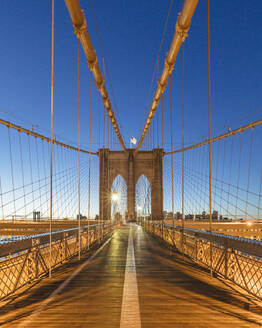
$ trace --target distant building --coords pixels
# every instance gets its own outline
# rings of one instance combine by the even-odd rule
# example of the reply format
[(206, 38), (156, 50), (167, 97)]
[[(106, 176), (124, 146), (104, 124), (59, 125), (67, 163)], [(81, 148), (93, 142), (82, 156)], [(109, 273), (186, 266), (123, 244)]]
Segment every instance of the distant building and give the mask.
[(213, 220), (218, 220), (218, 211), (213, 210), (212, 217)]
[[(80, 215), (80, 220), (87, 220), (87, 217), (82, 215), (81, 213)], [(77, 221), (79, 219), (79, 215), (77, 213)]]
[(176, 211), (175, 218), (175, 219), (180, 220), (178, 219), (182, 219), (182, 214), (178, 211), (177, 213)]
[(166, 216), (167, 219), (171, 219), (175, 218), (174, 214), (172, 212), (168, 212), (166, 215)]
[(191, 220), (189, 221), (193, 220), (194, 216), (193, 214), (189, 214), (185, 215), (185, 220)]
[(33, 222), (40, 222), (40, 211), (33, 211)]

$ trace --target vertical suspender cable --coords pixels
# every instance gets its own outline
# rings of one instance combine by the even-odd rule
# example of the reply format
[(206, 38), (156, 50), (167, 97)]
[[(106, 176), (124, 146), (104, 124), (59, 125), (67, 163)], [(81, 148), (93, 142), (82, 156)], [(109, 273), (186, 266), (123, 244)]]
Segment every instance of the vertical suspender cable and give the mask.
[[(104, 220), (105, 212), (104, 214), (105, 202), (105, 183), (104, 178), (105, 180), (105, 174), (104, 170), (105, 166), (105, 129), (105, 115), (106, 111), (105, 109), (105, 105), (103, 105), (104, 110), (103, 113), (103, 148), (102, 165), (102, 184), (103, 188), (102, 195), (101, 217), (100, 220)], [(105, 68), (104, 53), (102, 54), (103, 62), (103, 79), (105, 82)]]
[(217, 145), (217, 153), (215, 161), (216, 163), (216, 172), (214, 181), (215, 181), (213, 201), (214, 206), (215, 208), (215, 204), (218, 204), (217, 199), (217, 195), (218, 179), (218, 171), (220, 160), (220, 142), (218, 142)]
[(43, 205), (42, 202), (41, 186), (40, 179), (40, 174), (39, 159), (38, 144), (38, 140), (39, 139), (35, 138), (36, 154), (37, 160), (37, 164), (38, 180), (39, 195), (40, 205), (40, 210), (41, 212), (39, 213), (43, 212), (42, 205)]
[[(109, 118), (107, 115), (107, 130), (108, 136), (107, 134), (108, 146), (108, 157), (107, 161), (108, 159), (107, 170), (107, 188), (109, 196), (110, 202), (110, 206), (111, 204), (111, 193), (109, 183), (109, 145), (110, 147), (109, 142)], [(110, 212), (106, 214), (110, 215), (109, 216), (111, 220), (111, 205), (110, 207)]]
[(100, 93), (98, 93), (99, 101), (99, 114), (98, 112), (99, 118), (99, 145), (98, 149), (100, 149), (100, 138), (101, 130), (100, 117), (101, 113), (100, 108)]
[(111, 129), (111, 148), (112, 150), (113, 142), (113, 128), (112, 123), (110, 123)]
[(238, 204), (239, 188), (240, 172), (241, 161), (242, 149), (242, 142), (243, 134), (241, 133), (240, 137), (240, 141), (239, 158), (238, 166), (237, 181), (237, 186), (236, 197), (235, 214), (235, 219), (237, 219), (237, 212)]
[(210, 61), (210, 0), (207, 0), (208, 9), (208, 108), (209, 136), (209, 144), (208, 142), (209, 148), (209, 202), (210, 230), (210, 273), (211, 277), (213, 276), (212, 259), (213, 254), (212, 253), (212, 246), (213, 248), (212, 241), (212, 196), (211, 169), (211, 82)]
[(108, 148), (112, 147), (111, 146), (111, 128), (109, 120), (108, 121)]
[[(157, 119), (156, 117), (157, 123), (156, 121), (157, 127), (157, 148), (159, 148), (159, 116), (157, 111)], [(158, 81), (159, 71), (159, 55), (158, 53), (157, 64), (157, 79)]]
[[(171, 75), (169, 76), (170, 86), (170, 129), (171, 129), (170, 133), (171, 151), (172, 153), (173, 149), (173, 138), (172, 121), (172, 92)], [(171, 180), (172, 188), (172, 218), (174, 218), (174, 193), (173, 176), (173, 153), (171, 156), (171, 170), (172, 182)]]
[[(102, 183), (103, 187), (102, 198), (102, 204), (101, 215), (103, 220), (104, 220), (105, 212), (104, 214), (105, 200), (105, 182), (104, 184), (105, 174), (104, 170), (105, 164), (105, 130), (105, 117), (106, 113), (105, 111), (105, 107), (104, 105), (103, 118), (103, 148), (102, 165), (102, 179), (103, 179)], [(105, 73), (104, 75), (104, 80), (105, 78)]]
[(184, 251), (184, 220), (185, 216), (184, 207), (184, 43), (183, 41), (182, 50), (182, 150), (183, 148), (182, 155), (182, 239), (181, 237), (182, 243), (182, 254)]
[(161, 101), (162, 99), (161, 103), (162, 107), (161, 105), (162, 108), (161, 113), (162, 111), (161, 115), (162, 113), (161, 117), (162, 115), (162, 130), (161, 128), (162, 136), (162, 150), (163, 148), (163, 93), (161, 97), (162, 98)]
[(80, 225), (80, 218), (81, 213), (80, 206), (80, 195), (81, 197), (80, 190), (81, 192), (80, 187), (80, 65), (79, 46), (79, 38), (77, 38), (77, 84), (78, 104), (78, 258), (80, 261), (81, 253), (81, 244)]
[[(99, 103), (99, 111), (98, 116), (99, 116), (98, 120), (99, 128), (99, 144), (98, 151), (100, 151), (100, 139), (101, 137), (100, 138), (101, 130), (101, 124), (100, 120), (101, 122), (101, 116), (100, 118), (101, 114), (101, 111), (100, 104), (101, 106), (100, 101), (100, 94), (98, 91)], [(99, 214), (99, 221), (101, 220), (100, 213)]]
[(228, 139), (224, 139), (223, 155), (222, 164), (222, 174), (220, 188), (220, 202), (219, 211), (221, 215), (222, 213), (222, 194), (224, 190), (223, 191), (224, 185), (224, 179), (223, 181), (224, 177), (225, 165), (226, 147), (226, 140)]
[(11, 173), (12, 185), (13, 199), (14, 213), (14, 217), (16, 217), (16, 207), (15, 196), (14, 179), (13, 165), (12, 152), (12, 148), (10, 134), (10, 130), (8, 127), (8, 136), (9, 142), (10, 158)]
[(261, 168), (260, 177), (260, 185), (259, 189), (258, 204), (258, 214), (257, 218), (259, 221), (260, 217), (260, 209), (261, 195), (262, 178), (262, 170)]
[(245, 214), (247, 220), (248, 218), (248, 197), (250, 182), (251, 169), (252, 155), (253, 139), (253, 129), (251, 130), (250, 145), (249, 159), (248, 168), (248, 180), (246, 194), (246, 199)]
[(2, 216), (2, 220), (5, 220), (4, 210), (3, 199), (3, 195), (2, 184), (1, 175), (0, 178), (0, 188), (1, 202)]
[(227, 193), (227, 209), (226, 211), (227, 215), (231, 215), (229, 213), (229, 201), (230, 203), (229, 199), (230, 191), (231, 182), (232, 168), (232, 163), (233, 151), (234, 137), (232, 134), (231, 138), (231, 142), (230, 159), (229, 176), (228, 190)]
[[(45, 157), (44, 144), (45, 141), (42, 140), (42, 156), (43, 168), (44, 178), (44, 182), (45, 190), (44, 188), (46, 199), (45, 203), (47, 207), (47, 211), (46, 209), (45, 212), (48, 212), (48, 193), (46, 191), (47, 182), (46, 165), (46, 158), (48, 158), (46, 155)], [(25, 211), (26, 213), (26, 210)]]
[[(101, 184), (103, 187), (101, 195), (102, 199), (101, 204), (101, 217), (99, 217), (100, 220), (104, 220), (104, 206), (105, 198), (104, 181), (104, 158), (105, 154), (104, 150), (105, 146), (105, 108), (104, 106), (103, 117), (103, 144), (102, 161), (102, 182)], [(101, 160), (101, 159), (102, 158), (98, 159)]]
[(152, 178), (151, 195), (151, 220), (153, 220), (153, 216), (152, 205), (153, 204), (152, 201), (152, 195), (153, 187), (155, 183), (155, 172), (154, 168), (155, 170), (154, 163), (154, 121), (153, 119), (152, 130), (153, 130), (152, 133), (152, 163), (153, 171)]
[(103, 150), (105, 147), (105, 115), (106, 115), (105, 111), (105, 107), (104, 105), (104, 109), (103, 124)]
[(153, 128), (152, 138), (153, 150), (155, 146), (155, 120), (153, 117), (153, 121), (152, 124), (153, 122), (152, 130)]
[(159, 116), (157, 112), (157, 148), (159, 148)]
[(49, 277), (51, 277), (52, 273), (52, 262), (51, 264), (52, 258), (52, 215), (53, 207), (52, 209), (53, 193), (53, 180), (52, 182), (53, 174), (53, 92), (54, 70), (54, 0), (52, 0), (52, 30), (51, 51), (51, 144), (50, 165), (50, 208), (49, 229)]
[(148, 150), (152, 149), (151, 148), (150, 139), (151, 141), (151, 125), (148, 129)]
[(24, 171), (23, 159), (22, 148), (21, 138), (21, 134), (19, 131), (19, 143), (20, 153), (21, 169), (22, 176), (23, 188), (23, 192), (24, 208), (25, 214), (24, 219), (26, 219), (26, 203), (25, 188)]
[(89, 156), (88, 154), (89, 160), (89, 164), (88, 183), (88, 249), (90, 246), (90, 187), (91, 169), (91, 153), (90, 155), (91, 149), (91, 121), (92, 103), (92, 72), (90, 72), (90, 114), (89, 118), (90, 122), (89, 127)]
[(31, 148), (30, 141), (30, 136), (28, 133), (28, 147), (29, 157), (30, 171), (31, 185), (32, 201), (33, 207), (33, 211), (35, 207), (35, 205), (34, 190), (33, 181), (32, 164)]

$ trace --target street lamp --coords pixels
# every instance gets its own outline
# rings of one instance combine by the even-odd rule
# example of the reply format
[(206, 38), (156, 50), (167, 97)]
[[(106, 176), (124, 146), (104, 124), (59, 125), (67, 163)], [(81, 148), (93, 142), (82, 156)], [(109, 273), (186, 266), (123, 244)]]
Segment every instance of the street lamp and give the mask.
[(116, 190), (115, 189), (112, 193), (112, 199), (115, 204), (118, 200), (119, 198), (119, 196)]

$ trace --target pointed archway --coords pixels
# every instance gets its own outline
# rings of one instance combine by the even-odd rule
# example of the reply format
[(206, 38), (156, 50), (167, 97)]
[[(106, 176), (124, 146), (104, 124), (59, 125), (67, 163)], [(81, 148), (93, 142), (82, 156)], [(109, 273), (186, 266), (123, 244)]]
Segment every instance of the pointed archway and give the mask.
[(99, 217), (104, 220), (110, 219), (111, 215), (111, 186), (115, 178), (120, 174), (126, 182), (127, 186), (127, 214), (129, 219), (135, 219), (136, 215), (136, 204), (135, 195), (136, 183), (141, 175), (146, 176), (151, 186), (152, 195), (151, 210), (152, 218), (157, 219), (162, 217), (163, 205), (163, 149), (154, 149), (151, 151), (140, 151), (136, 154), (134, 154), (134, 149), (129, 149), (125, 152), (121, 151), (111, 151), (108, 149), (99, 149)]
[(142, 174), (137, 181), (136, 186), (136, 198), (135, 196), (136, 202), (136, 213), (137, 217), (147, 217), (151, 215), (151, 185), (147, 177), (143, 174)]
[(120, 220), (125, 220), (127, 209), (127, 186), (126, 182), (123, 177), (119, 174), (118, 174), (114, 180), (111, 186), (111, 219)]

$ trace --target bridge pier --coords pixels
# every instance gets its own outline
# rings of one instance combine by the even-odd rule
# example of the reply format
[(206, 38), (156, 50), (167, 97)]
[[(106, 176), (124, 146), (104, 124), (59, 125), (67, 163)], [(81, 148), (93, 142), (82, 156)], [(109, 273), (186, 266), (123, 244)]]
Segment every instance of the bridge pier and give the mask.
[(111, 187), (114, 180), (118, 174), (122, 176), (127, 185), (127, 215), (128, 219), (135, 219), (136, 217), (135, 203), (136, 195), (136, 184), (140, 176), (142, 175), (146, 176), (150, 183), (151, 187), (151, 211), (153, 219), (158, 219), (162, 217), (163, 207), (163, 149), (158, 148), (151, 151), (139, 151), (134, 157), (134, 149), (128, 149), (127, 152), (121, 151), (109, 151), (109, 149), (99, 149), (99, 217), (104, 220), (111, 218)]

